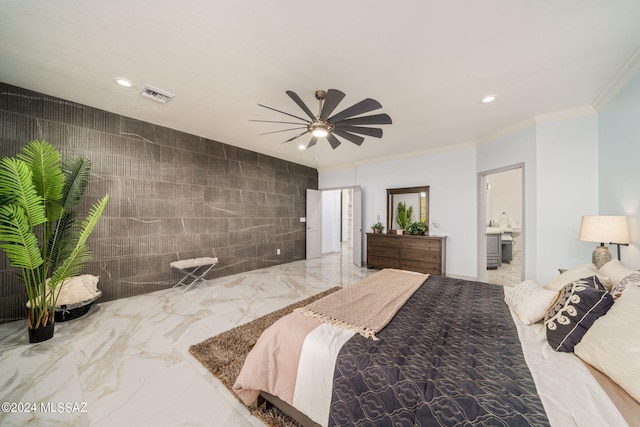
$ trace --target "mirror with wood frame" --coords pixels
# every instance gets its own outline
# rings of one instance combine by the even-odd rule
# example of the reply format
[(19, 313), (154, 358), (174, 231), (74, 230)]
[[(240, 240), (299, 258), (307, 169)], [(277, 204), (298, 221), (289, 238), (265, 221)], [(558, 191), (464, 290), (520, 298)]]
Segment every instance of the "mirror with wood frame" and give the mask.
[(393, 234), (396, 230), (401, 229), (396, 220), (397, 216), (397, 208), (399, 203), (404, 202), (407, 208), (412, 207), (412, 215), (408, 224), (419, 221), (423, 222), (429, 227), (429, 186), (416, 186), (418, 187), (395, 188), (387, 189), (387, 232)]

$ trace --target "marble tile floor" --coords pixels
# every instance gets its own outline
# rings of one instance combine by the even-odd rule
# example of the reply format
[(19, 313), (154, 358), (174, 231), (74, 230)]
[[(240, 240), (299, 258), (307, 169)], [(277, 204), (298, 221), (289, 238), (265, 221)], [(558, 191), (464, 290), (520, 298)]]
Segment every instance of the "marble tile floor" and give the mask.
[(506, 286), (514, 286), (522, 282), (521, 276), (522, 262), (522, 255), (520, 247), (520, 240), (514, 237), (513, 258), (510, 263), (503, 263), (496, 269), (487, 269), (486, 280), (488, 283)]
[(236, 326), (337, 285), (347, 286), (375, 272), (352, 265), (350, 253), (336, 253), (312, 260), (295, 262), (208, 281), (184, 293), (178, 289), (169, 289), (129, 298), (97, 304), (83, 317), (56, 325), (55, 336), (49, 341), (29, 345), (25, 320), (0, 325), (0, 403), (5, 403), (0, 414), (0, 426), (93, 426), (97, 427), (154, 425), (161, 426), (263, 426), (262, 422), (253, 416), (222, 384), (188, 353), (189, 346)]

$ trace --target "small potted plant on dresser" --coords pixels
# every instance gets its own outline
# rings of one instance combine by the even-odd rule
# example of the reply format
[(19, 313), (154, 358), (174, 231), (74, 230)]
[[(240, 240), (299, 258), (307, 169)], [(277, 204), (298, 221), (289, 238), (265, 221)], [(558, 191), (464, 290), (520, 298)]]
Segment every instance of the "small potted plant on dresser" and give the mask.
[(385, 228), (382, 223), (378, 221), (378, 222), (371, 226), (372, 231), (377, 234), (383, 233), (382, 232), (384, 229)]
[(424, 235), (426, 234), (428, 230), (428, 226), (423, 222), (413, 222), (413, 223), (409, 225), (407, 230), (410, 234), (415, 235)]
[(24, 284), (28, 300), (27, 306), (29, 342), (39, 342), (54, 337), (54, 312), (62, 285), (69, 277), (77, 275), (80, 269), (90, 258), (90, 252), (86, 242), (103, 212), (108, 200), (108, 195), (100, 199), (92, 206), (82, 224), (75, 224), (77, 215), (73, 208), (79, 205), (90, 176), (91, 162), (84, 157), (73, 157), (62, 162), (59, 151), (45, 141), (32, 141), (14, 158), (5, 157), (0, 162), (0, 246), (6, 254), (11, 266), (17, 268), (18, 279)]

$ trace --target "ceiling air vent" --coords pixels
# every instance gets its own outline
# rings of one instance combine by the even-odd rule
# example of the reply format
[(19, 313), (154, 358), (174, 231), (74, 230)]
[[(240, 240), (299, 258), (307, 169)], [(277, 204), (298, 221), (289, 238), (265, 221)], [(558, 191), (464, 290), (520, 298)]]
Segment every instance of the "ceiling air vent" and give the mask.
[(166, 91), (159, 89), (153, 87), (146, 84), (140, 93), (144, 97), (149, 98), (161, 103), (165, 103), (172, 99), (174, 95)]

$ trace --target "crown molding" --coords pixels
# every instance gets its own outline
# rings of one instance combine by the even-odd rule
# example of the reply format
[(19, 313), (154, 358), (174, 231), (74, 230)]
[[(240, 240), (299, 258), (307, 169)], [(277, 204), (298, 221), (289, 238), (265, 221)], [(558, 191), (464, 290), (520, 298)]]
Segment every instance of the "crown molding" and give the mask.
[(418, 157), (459, 150), (476, 147), (476, 142), (465, 142), (456, 144), (448, 145), (417, 151), (413, 151), (405, 153), (365, 160), (347, 163), (326, 167), (318, 167), (317, 169), (319, 173), (351, 168), (355, 168), (366, 165), (386, 162)]
[(590, 105), (586, 105), (584, 106), (553, 112), (546, 114), (536, 115), (534, 118), (536, 124), (541, 124), (574, 118), (592, 115), (596, 115), (597, 111)]
[(595, 99), (592, 103), (593, 108), (597, 111), (599, 111), (620, 92), (620, 91), (640, 70), (640, 45), (616, 74), (613, 78), (600, 94)]
[(501, 138), (525, 129), (535, 126), (536, 122), (534, 118), (530, 118), (517, 123), (513, 125), (509, 126), (491, 134), (484, 137), (479, 140), (476, 145), (480, 146), (494, 141)]

